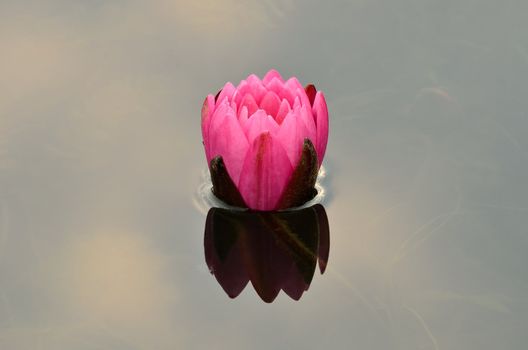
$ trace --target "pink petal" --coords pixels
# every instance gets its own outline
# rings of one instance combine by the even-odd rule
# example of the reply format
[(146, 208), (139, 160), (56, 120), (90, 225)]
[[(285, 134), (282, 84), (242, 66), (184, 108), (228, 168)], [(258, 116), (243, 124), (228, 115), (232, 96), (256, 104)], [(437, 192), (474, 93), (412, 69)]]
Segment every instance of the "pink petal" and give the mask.
[(217, 128), (217, 125), (219, 125), (225, 120), (225, 114), (228, 112), (229, 106), (226, 99), (223, 102), (217, 101), (215, 107), (214, 112), (210, 115), (209, 126), (206, 132), (208, 136), (208, 143), (206, 143), (207, 147), (206, 153), (208, 166), (215, 155), (213, 153), (213, 128)]
[(317, 134), (316, 130), (316, 126), (312, 112), (312, 109), (307, 105), (303, 105), (300, 110), (300, 115), (301, 119), (304, 123), (307, 132), (307, 136), (312, 142), (315, 146), (317, 140), (316, 136)]
[(242, 170), (242, 173), (238, 187), (242, 196), (249, 207), (256, 210), (274, 210), (285, 187), (291, 176), (293, 169), (286, 153), (279, 141), (272, 137), (270, 133), (266, 132), (257, 137), (252, 144), (247, 153)]
[(288, 89), (284, 86), (284, 83), (276, 78), (273, 78), (266, 86), (267, 89), (276, 93), (280, 100), (285, 99), (292, 105), (294, 101), (294, 96), (293, 92)]
[(305, 106), (311, 107), (312, 105), (304, 89), (299, 89), (299, 87), (296, 91), (296, 97), (297, 95), (300, 99), (302, 105), (307, 105)]
[(290, 104), (286, 99), (283, 99), (280, 106), (276, 116), (275, 119), (278, 124), (281, 124), (288, 113), (291, 111)]
[(249, 144), (245, 135), (232, 109), (224, 102), (215, 112), (212, 118), (209, 132), (210, 144), (210, 159), (208, 159), (208, 165), (212, 158), (218, 156), (222, 156), (227, 170), (231, 178), (235, 184), (239, 181), (240, 175), (246, 154), (249, 148)]
[(268, 91), (264, 97), (262, 99), (260, 103), (260, 109), (264, 110), (266, 111), (268, 115), (270, 115), (275, 118), (279, 109), (281, 102), (278, 96), (272, 91)]
[(262, 82), (260, 78), (255, 74), (250, 74), (246, 79), (246, 80), (249, 84), (250, 85), (258, 84), (262, 84)]
[(243, 130), (245, 130), (245, 127), (248, 120), (248, 116), (249, 114), (248, 110), (246, 106), (243, 106), (239, 111), (238, 119), (240, 124), (241, 125)]
[(274, 78), (269, 81), (269, 82), (266, 83), (266, 88), (268, 91), (272, 91), (276, 93), (276, 94), (280, 96), (283, 92), (284, 88), (285, 90), (284, 84), (282, 81), (276, 78)]
[(242, 80), (236, 88), (236, 90), (234, 94), (233, 99), (237, 105), (239, 105), (246, 94), (251, 93), (251, 89), (248, 83), (244, 80)]
[(302, 119), (300, 107), (291, 111), (285, 118), (280, 126), (277, 136), (287, 154), (293, 168), (297, 166), (301, 156), (302, 148), (305, 138), (309, 137), (306, 125)]
[(208, 95), (206, 98), (202, 107), (201, 116), (201, 125), (203, 141), (207, 159), (209, 164), (210, 159), (209, 154), (209, 129), (211, 118), (211, 116), (215, 109), (215, 99), (213, 95)]
[(220, 92), (217, 97), (217, 101), (222, 101), (226, 98), (227, 98), (231, 101), (234, 94), (236, 90), (235, 86), (230, 82), (227, 82), (224, 86)]
[(271, 80), (275, 78), (282, 82), (283, 82), (283, 78), (281, 76), (276, 70), (272, 69), (264, 76), (263, 80), (264, 85), (268, 85), (268, 84)]
[(239, 105), (238, 103), (239, 108), (241, 108), (245, 106), (248, 110), (248, 114), (251, 115), (255, 113), (259, 108), (257, 103), (251, 93), (247, 93), (243, 98)]
[(230, 104), (229, 102), (231, 108), (232, 108), (236, 116), (237, 115), (238, 117), (238, 107), (236, 103), (232, 100), (231, 100)]
[(293, 92), (294, 92), (298, 89), (304, 89), (296, 77), (291, 77), (293, 78), (288, 79), (285, 84), (285, 87), (289, 89)]
[(263, 97), (267, 91), (267, 90), (258, 76), (257, 76), (253, 74), (247, 78), (247, 81), (250, 87), (251, 92), (253, 95), (257, 103), (260, 103), (260, 101)]
[(233, 96), (233, 99), (239, 106), (244, 96), (250, 93), (258, 104), (267, 91), (266, 89), (258, 77), (253, 75), (248, 78), (248, 81), (242, 80), (236, 89), (236, 91)]
[(327, 105), (322, 91), (318, 91), (314, 100), (313, 109), (314, 116), (316, 124), (317, 133), (315, 147), (317, 152), (319, 167), (323, 160), (325, 153), (327, 145), (329, 129), (329, 125), (328, 112)]
[(294, 100), (294, 102), (292, 106), (292, 109), (295, 110), (301, 107), (301, 102), (299, 97), (297, 95)]
[(250, 117), (244, 127), (244, 130), (248, 140), (249, 144), (252, 144), (255, 138), (259, 136), (264, 132), (269, 132), (273, 138), (277, 134), (279, 127), (275, 120), (270, 116), (263, 110), (259, 110)]

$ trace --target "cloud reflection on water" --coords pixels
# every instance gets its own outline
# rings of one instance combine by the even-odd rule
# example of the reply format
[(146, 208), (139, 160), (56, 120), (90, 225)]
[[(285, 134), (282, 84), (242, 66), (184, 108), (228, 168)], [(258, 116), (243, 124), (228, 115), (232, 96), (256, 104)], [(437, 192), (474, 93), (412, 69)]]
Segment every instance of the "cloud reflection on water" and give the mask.
[[(437, 2), (398, 1), (304, 2), (293, 0), (203, 2), (189, 1), (6, 1), (0, 3), (0, 171), (0, 349), (121, 349), (228, 348), (232, 349), (309, 348), (422, 349), (426, 348), (473, 349), (519, 348), (526, 344), (528, 282), (526, 278), (527, 177), (526, 58), (526, 2), (461, 1)], [(204, 163), (199, 133), (199, 111), (205, 92), (217, 89), (227, 80), (236, 81), (251, 72), (263, 73), (272, 66), (317, 83), (328, 92), (333, 128), (326, 162), (333, 194), (326, 208), (332, 219), (332, 259), (324, 278), (315, 278), (300, 304), (278, 296), (271, 306), (260, 302), (249, 291), (230, 301), (204, 267), (201, 231), (204, 218), (192, 207), (190, 199)], [(150, 292), (159, 300), (144, 300)], [(136, 268), (137, 275), (122, 273)]]

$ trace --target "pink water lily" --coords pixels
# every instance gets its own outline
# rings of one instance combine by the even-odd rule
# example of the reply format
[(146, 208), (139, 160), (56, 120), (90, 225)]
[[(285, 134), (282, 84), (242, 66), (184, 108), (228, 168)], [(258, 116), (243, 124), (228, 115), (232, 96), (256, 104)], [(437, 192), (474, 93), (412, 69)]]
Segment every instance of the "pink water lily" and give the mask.
[(247, 207), (256, 210), (276, 210), (298, 205), (313, 196), (315, 180), (326, 150), (328, 135), (328, 111), (323, 93), (310, 84), (304, 88), (295, 76), (285, 81), (276, 70), (271, 70), (261, 79), (253, 74), (235, 86), (228, 81), (216, 96), (210, 95), (206, 97), (202, 110), (202, 133), (206, 156), (211, 173), (214, 193), (229, 204)]

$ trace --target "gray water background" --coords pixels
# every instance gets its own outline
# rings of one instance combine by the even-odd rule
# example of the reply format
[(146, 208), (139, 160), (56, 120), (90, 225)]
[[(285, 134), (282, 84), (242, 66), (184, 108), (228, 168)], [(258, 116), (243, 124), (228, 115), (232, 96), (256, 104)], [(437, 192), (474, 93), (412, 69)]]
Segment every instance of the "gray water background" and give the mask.
[[(525, 349), (528, 340), (528, 1), (427, 0), (321, 1), (280, 0), (168, 1), (2, 1), (0, 10), (0, 350), (47, 349), (465, 349)], [(329, 266), (324, 276), (317, 273), (309, 290), (298, 303), (281, 294), (273, 304), (264, 304), (249, 285), (237, 299), (230, 300), (207, 270), (203, 254), (204, 214), (194, 202), (205, 164), (199, 125), (201, 104), (207, 93), (215, 93), (228, 79), (236, 83), (253, 72), (262, 76), (270, 67), (324, 90), (330, 109), (331, 129), (325, 165), (327, 171), (325, 207), (330, 221), (331, 243)]]

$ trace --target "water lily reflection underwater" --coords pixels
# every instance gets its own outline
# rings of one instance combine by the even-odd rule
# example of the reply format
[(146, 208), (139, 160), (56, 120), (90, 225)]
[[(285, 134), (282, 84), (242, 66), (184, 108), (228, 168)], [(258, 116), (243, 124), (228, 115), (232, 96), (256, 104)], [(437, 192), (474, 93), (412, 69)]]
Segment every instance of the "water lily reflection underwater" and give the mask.
[(215, 96), (209, 95), (205, 100), (202, 110), (202, 132), (204, 147), (213, 185), (213, 191), (216, 196), (228, 204), (260, 211), (267, 211), (289, 208), (301, 205), (315, 196), (314, 187), (319, 169), (324, 158), (328, 137), (328, 112), (324, 94), (312, 85), (302, 86), (297, 78), (293, 77), (285, 81), (276, 70), (271, 70), (261, 79), (253, 74), (235, 86), (228, 82)]
[(211, 208), (207, 216), (204, 239), (205, 260), (210, 270), (229, 297), (234, 298), (238, 296), (250, 281), (261, 300), (271, 303), (282, 289), (291, 299), (298, 300), (309, 287), (315, 272), (318, 261), (321, 274), (326, 269), (329, 253), (329, 227), (326, 213), (322, 205), (317, 205), (299, 210), (272, 212), (231, 210), (222, 208)]

